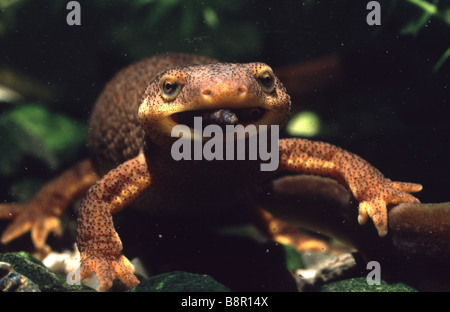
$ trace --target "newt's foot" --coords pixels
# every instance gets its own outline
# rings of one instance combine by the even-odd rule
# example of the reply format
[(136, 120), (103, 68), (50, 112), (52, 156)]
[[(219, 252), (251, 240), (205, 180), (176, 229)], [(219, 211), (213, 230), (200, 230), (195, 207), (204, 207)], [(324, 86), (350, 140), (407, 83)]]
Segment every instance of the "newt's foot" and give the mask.
[(31, 239), (39, 255), (45, 256), (47, 254), (51, 251), (50, 247), (45, 243), (48, 236), (51, 233), (58, 235), (62, 234), (59, 216), (52, 213), (47, 213), (48, 209), (43, 209), (38, 201), (28, 201), (30, 202), (19, 204), (20, 203), (0, 204), (0, 218), (7, 219), (13, 219), (13, 222), (6, 228), (1, 237), (1, 243), (5, 244), (21, 236), (31, 230)]
[(400, 182), (394, 182), (387, 179), (383, 184), (375, 186), (370, 189), (360, 198), (358, 222), (362, 224), (366, 223), (367, 219), (371, 218), (378, 232), (379, 236), (385, 236), (387, 233), (387, 204), (412, 203), (419, 203), (420, 201), (409, 193), (420, 191), (423, 187), (419, 184)]
[(134, 274), (134, 267), (126, 257), (122, 255), (113, 256), (89, 255), (82, 253), (81, 258), (81, 267), (80, 276), (82, 280), (88, 277), (93, 273), (95, 273), (97, 278), (100, 282), (100, 291), (107, 291), (112, 287), (114, 278), (117, 278), (123, 282), (129, 289), (139, 284), (139, 281)]

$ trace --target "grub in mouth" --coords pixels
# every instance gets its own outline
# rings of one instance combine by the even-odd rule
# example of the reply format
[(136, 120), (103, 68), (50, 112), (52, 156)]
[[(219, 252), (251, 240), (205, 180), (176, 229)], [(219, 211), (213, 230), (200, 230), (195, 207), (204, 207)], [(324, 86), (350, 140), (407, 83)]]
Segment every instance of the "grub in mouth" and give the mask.
[(257, 108), (230, 109), (222, 108), (224, 109), (190, 111), (178, 113), (173, 115), (172, 117), (177, 123), (186, 125), (192, 128), (194, 127), (194, 117), (202, 117), (202, 126), (205, 127), (209, 125), (214, 124), (218, 125), (223, 128), (227, 125), (236, 125), (238, 124), (247, 125), (257, 121), (262, 118), (266, 111), (264, 109), (255, 107)]
[(220, 110), (210, 112), (206, 112), (201, 115), (204, 126), (206, 126), (210, 124), (225, 125), (234, 125), (238, 123), (238, 118), (236, 114), (230, 110), (228, 109), (218, 109)]

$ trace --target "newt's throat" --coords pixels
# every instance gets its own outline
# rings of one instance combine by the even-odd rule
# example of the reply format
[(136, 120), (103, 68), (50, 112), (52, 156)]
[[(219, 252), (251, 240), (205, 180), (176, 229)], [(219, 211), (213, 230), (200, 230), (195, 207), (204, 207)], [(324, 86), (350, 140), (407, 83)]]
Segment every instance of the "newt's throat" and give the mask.
[(244, 126), (258, 122), (265, 114), (267, 110), (256, 107), (251, 108), (233, 109), (198, 110), (196, 111), (189, 111), (177, 113), (171, 116), (172, 120), (178, 124), (182, 124), (194, 129), (194, 117), (202, 117), (202, 126), (205, 127), (212, 124), (218, 125), (223, 128), (228, 125), (236, 125), (241, 124)]

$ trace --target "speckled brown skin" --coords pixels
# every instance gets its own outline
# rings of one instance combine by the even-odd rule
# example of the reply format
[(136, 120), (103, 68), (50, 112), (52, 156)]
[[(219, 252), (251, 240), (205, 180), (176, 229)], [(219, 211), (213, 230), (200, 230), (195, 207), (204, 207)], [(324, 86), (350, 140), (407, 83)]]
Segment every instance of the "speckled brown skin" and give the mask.
[(81, 253), (81, 278), (85, 278), (95, 272), (101, 283), (101, 290), (107, 290), (111, 288), (114, 275), (118, 277), (130, 288), (139, 282), (134, 275), (128, 273), (133, 270), (132, 266), (125, 257), (121, 255), (122, 244), (113, 224), (112, 214), (133, 202), (143, 191), (149, 187), (151, 181), (150, 173), (147, 169), (145, 158), (142, 153), (136, 157), (125, 162), (112, 170), (94, 185), (89, 190), (81, 203), (78, 221), (78, 247)]
[[(114, 278), (119, 278), (129, 287), (138, 283), (130, 263), (122, 254), (122, 244), (113, 226), (112, 214), (131, 204), (157, 216), (175, 216), (204, 217), (208, 215), (219, 216), (242, 203), (253, 186), (282, 172), (313, 174), (332, 177), (350, 189), (360, 202), (360, 223), (366, 222), (368, 216), (373, 219), (380, 235), (386, 234), (386, 203), (415, 202), (419, 200), (406, 193), (420, 190), (421, 186), (416, 184), (393, 182), (383, 177), (381, 173), (359, 157), (332, 145), (300, 139), (280, 140), (280, 167), (274, 172), (260, 172), (258, 161), (174, 161), (170, 153), (170, 147), (177, 138), (171, 138), (170, 131), (177, 123), (177, 113), (209, 109), (220, 109), (263, 108), (266, 113), (257, 120), (251, 122), (256, 125), (284, 125), (289, 117), (290, 101), (285, 89), (269, 67), (262, 63), (239, 64), (217, 63), (213, 60), (201, 57), (181, 55), (163, 55), (134, 64), (117, 74), (100, 95), (92, 114), (89, 132), (89, 142), (93, 163), (102, 177), (87, 193), (81, 204), (78, 220), (78, 244), (81, 254), (81, 271), (82, 279), (95, 272), (101, 283), (100, 290), (109, 290)], [(180, 87), (174, 96), (163, 93), (165, 81), (175, 82)], [(274, 83), (268, 87), (259, 81), (260, 74), (270, 72)]]

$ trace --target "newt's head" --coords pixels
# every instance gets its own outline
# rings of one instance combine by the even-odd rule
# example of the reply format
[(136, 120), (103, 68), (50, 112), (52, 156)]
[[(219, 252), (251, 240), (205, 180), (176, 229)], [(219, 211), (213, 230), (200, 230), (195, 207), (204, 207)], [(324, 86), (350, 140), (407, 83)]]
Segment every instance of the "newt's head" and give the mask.
[(283, 126), (287, 121), (290, 110), (290, 99), (284, 87), (268, 65), (261, 63), (235, 64), (228, 63), (215, 63), (217, 64), (195, 65), (170, 69), (162, 73), (148, 85), (139, 109), (139, 118), (146, 135), (155, 141), (166, 140), (171, 137), (172, 128), (180, 124), (188, 126), (193, 133), (194, 117), (202, 117), (203, 127), (209, 124), (216, 124), (220, 126), (241, 124), (245, 126), (252, 124), (256, 126), (263, 125), (278, 125)]

